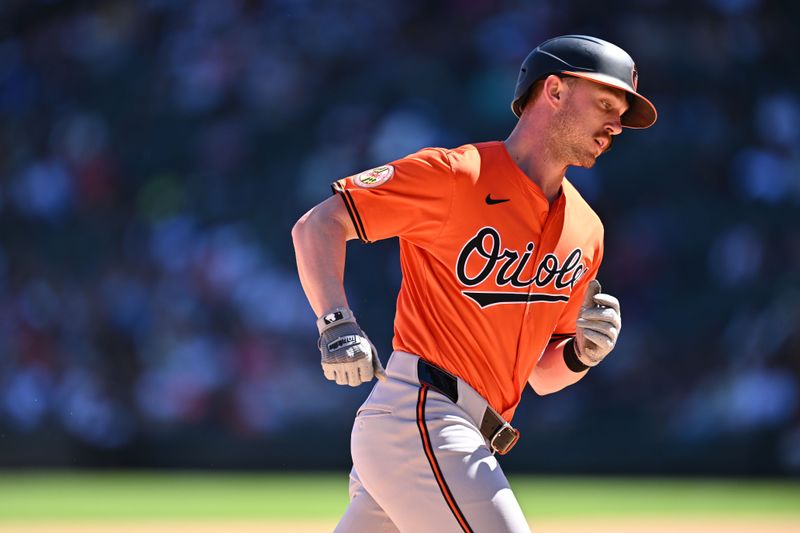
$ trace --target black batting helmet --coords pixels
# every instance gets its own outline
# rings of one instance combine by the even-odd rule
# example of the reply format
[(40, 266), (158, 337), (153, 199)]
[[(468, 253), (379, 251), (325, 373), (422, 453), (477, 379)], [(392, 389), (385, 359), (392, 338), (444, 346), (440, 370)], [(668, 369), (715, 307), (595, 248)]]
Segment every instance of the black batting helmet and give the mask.
[(628, 94), (629, 108), (621, 117), (622, 126), (633, 128), (647, 128), (656, 121), (657, 113), (652, 103), (637, 92), (638, 74), (634, 61), (624, 50), (613, 44), (598, 38), (582, 35), (567, 35), (550, 39), (540, 44), (527, 56), (521, 67), (512, 104), (512, 110), (517, 117), (521, 116), (521, 100), (535, 82), (551, 74), (563, 74), (586, 79), (605, 85), (623, 90)]

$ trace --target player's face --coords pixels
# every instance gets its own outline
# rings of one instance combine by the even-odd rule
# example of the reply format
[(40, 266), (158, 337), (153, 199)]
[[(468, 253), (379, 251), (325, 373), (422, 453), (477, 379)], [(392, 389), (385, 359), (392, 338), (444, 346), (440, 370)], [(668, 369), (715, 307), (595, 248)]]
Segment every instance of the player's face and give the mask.
[(612, 136), (621, 133), (621, 115), (629, 108), (624, 91), (581, 79), (577, 79), (570, 84), (562, 107), (558, 109), (554, 117), (555, 137), (562, 157), (570, 165), (591, 168), (599, 156), (610, 147)]

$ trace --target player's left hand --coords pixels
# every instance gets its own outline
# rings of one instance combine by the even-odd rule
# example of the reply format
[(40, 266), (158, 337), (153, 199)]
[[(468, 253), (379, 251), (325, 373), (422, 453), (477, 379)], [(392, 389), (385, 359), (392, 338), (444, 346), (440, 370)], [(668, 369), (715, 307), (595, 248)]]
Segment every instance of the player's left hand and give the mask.
[(608, 294), (601, 293), (600, 283), (596, 280), (591, 280), (588, 286), (576, 325), (575, 353), (580, 361), (585, 365), (591, 367), (596, 366), (613, 350), (621, 328), (621, 320), (620, 305), (618, 299)]

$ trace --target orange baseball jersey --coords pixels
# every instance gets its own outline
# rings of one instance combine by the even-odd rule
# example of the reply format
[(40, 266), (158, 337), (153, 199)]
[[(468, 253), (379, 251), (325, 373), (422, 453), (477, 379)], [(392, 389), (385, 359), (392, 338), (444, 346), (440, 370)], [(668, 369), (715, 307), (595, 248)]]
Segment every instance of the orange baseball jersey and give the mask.
[(516, 165), (502, 142), (488, 142), (451, 149), (427, 148), (389, 164), (332, 183), (333, 190), (342, 197), (359, 237), (364, 243), (399, 236), (402, 277), (394, 326), (393, 348), (416, 354), (465, 380), (507, 419), (511, 420), (527, 380), (549, 342), (575, 335), (576, 321), (588, 281), (594, 278), (603, 256), (603, 227), (598, 217), (566, 178), (559, 196), (551, 205), (538, 187)]

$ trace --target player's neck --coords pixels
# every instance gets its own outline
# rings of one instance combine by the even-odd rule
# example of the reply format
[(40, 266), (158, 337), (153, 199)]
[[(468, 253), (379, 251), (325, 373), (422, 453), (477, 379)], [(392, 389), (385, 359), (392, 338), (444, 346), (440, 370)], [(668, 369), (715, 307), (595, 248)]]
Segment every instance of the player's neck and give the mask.
[(521, 128), (516, 127), (504, 142), (507, 150), (513, 160), (532, 182), (538, 185), (547, 199), (551, 203), (557, 198), (567, 167), (562, 161), (555, 159), (544, 137), (526, 135)]

